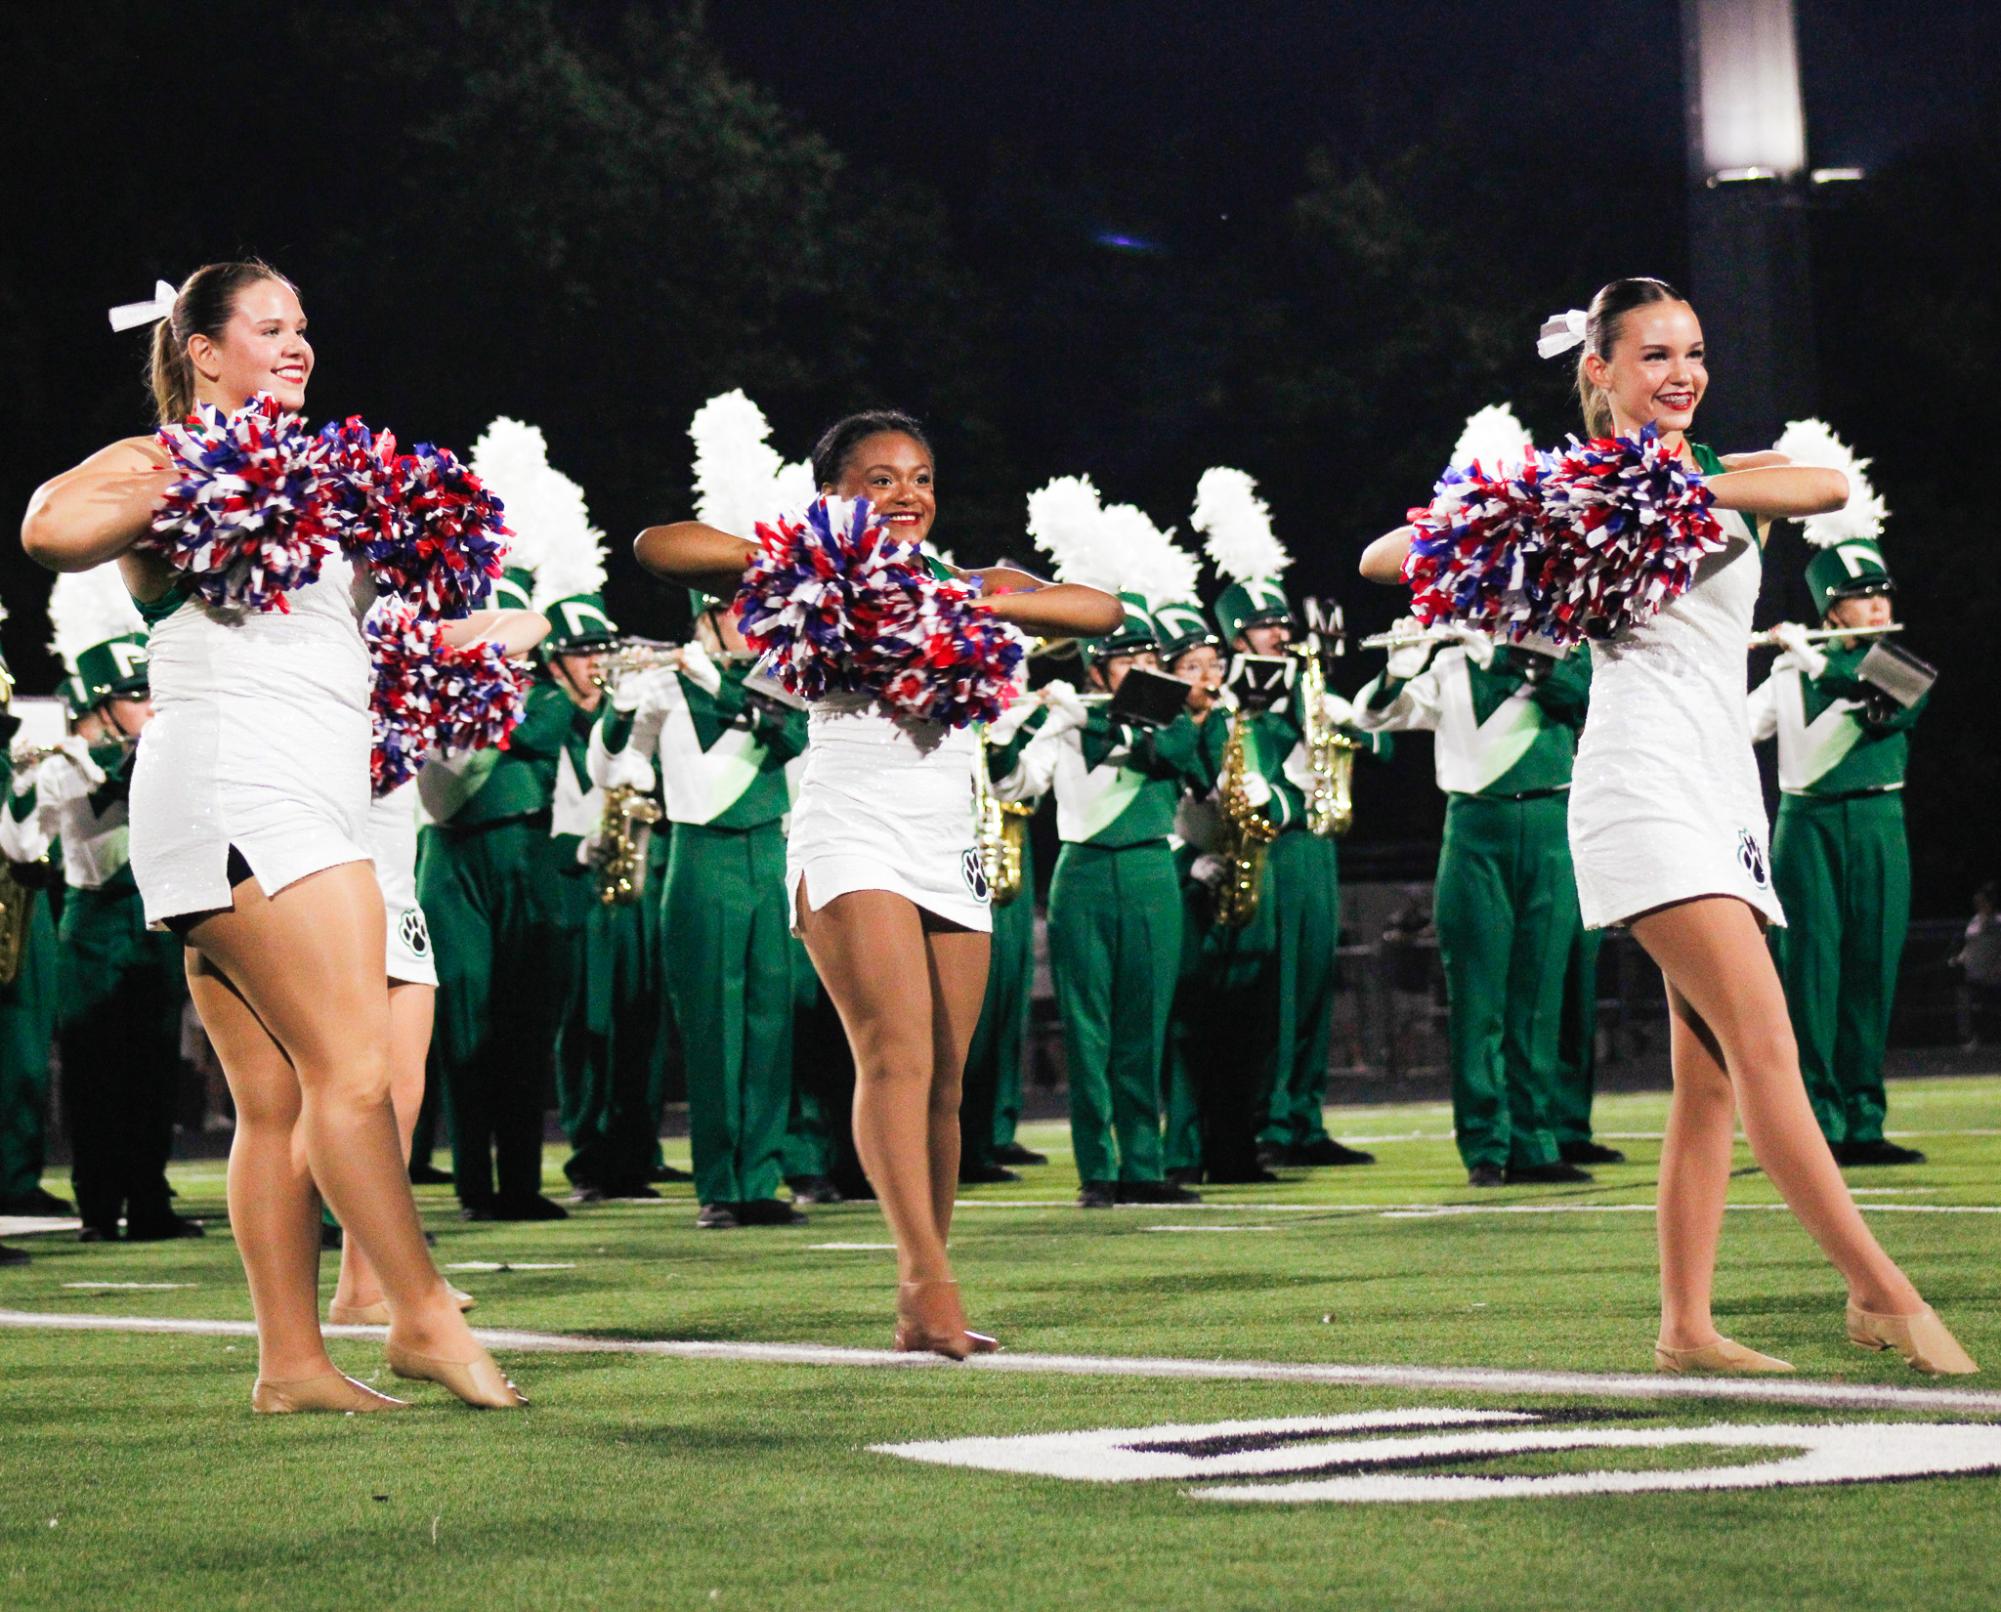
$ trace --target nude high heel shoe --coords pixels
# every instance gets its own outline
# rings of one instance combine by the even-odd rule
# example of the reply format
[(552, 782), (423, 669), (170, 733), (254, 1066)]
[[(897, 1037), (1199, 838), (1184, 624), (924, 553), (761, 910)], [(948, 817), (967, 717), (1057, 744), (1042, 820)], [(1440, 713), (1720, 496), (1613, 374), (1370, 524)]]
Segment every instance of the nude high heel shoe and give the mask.
[(1846, 1307), (1846, 1332), (1852, 1344), (1874, 1351), (1894, 1349), (1915, 1369), (1931, 1374), (1946, 1375), (1975, 1374), (1978, 1368), (1929, 1305), (1911, 1316), (1883, 1315), (1868, 1312), (1851, 1302)]
[(1789, 1362), (1757, 1352), (1728, 1338), (1720, 1337), (1713, 1343), (1692, 1349), (1670, 1349), (1657, 1344), (1654, 1351), (1656, 1370), (1677, 1374), (1758, 1374), (1791, 1373), (1795, 1369)]
[(402, 1379), (436, 1382), (474, 1408), (513, 1409), (526, 1407), (529, 1402), (484, 1349), (476, 1360), (458, 1363), (420, 1354), (392, 1342), (385, 1343), (385, 1357), (393, 1374)]
[(252, 1411), (265, 1414), (313, 1412), (364, 1413), (410, 1408), (408, 1402), (379, 1393), (337, 1371), (309, 1378), (275, 1381), (258, 1378), (252, 1389)]
[(971, 1354), (996, 1352), (1000, 1346), (993, 1337), (971, 1331), (966, 1325), (956, 1280), (942, 1279), (899, 1283), (894, 1348), (898, 1352), (931, 1352), (961, 1361)]

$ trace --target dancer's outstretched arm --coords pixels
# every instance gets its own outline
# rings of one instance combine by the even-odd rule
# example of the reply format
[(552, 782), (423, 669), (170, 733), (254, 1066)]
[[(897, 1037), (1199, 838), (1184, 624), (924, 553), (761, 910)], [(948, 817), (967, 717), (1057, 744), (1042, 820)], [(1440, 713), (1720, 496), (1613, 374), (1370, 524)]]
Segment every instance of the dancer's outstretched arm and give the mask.
[(1360, 563), (1360, 573), (1366, 580), (1384, 584), (1395, 584), (1402, 580), (1403, 565), (1415, 535), (1413, 528), (1407, 525), (1398, 528), (1373, 541), (1365, 548)]
[(1793, 465), (1782, 461), (1761, 463), (1755, 468), (1736, 469), (1708, 477), (1705, 484), (1718, 507), (1765, 519), (1797, 518), (1840, 510), (1849, 500), (1847, 476), (1837, 470), (1815, 466)]
[(30, 499), (22, 526), (23, 548), (30, 558), (55, 571), (84, 571), (123, 555), (148, 529), (159, 500), (172, 483), (174, 470), (151, 439), (135, 438), (117, 441), (38, 487)]
[(733, 597), (742, 581), (744, 571), (758, 550), (758, 545), (698, 521), (689, 520), (646, 528), (635, 541), (634, 552), (641, 565), (654, 575), (725, 598)]

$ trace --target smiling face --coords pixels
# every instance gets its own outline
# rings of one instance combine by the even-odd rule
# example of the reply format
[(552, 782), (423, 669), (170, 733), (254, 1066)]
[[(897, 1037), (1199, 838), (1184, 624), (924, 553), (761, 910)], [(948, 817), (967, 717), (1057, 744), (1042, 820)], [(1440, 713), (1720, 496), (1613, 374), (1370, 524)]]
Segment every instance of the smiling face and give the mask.
[(1633, 308), (1620, 318), (1607, 355), (1589, 354), (1583, 362), (1587, 379), (1604, 394), (1612, 412), (1615, 432), (1629, 436), (1651, 423), (1665, 436), (1687, 431), (1707, 386), (1706, 355), (1701, 328), (1693, 309), (1684, 301), (1664, 300)]
[(921, 442), (902, 431), (884, 431), (861, 439), (849, 453), (839, 482), (821, 490), (846, 499), (866, 498), (900, 541), (920, 542), (929, 536), (936, 514), (935, 483), (931, 455)]
[(294, 290), (282, 281), (262, 278), (240, 288), (229, 321), (215, 338), (196, 333), (188, 342), (188, 356), (197, 376), (197, 399), (234, 410), (258, 392), (269, 392), (284, 410), (301, 411), (315, 356), (306, 335), (306, 318)]

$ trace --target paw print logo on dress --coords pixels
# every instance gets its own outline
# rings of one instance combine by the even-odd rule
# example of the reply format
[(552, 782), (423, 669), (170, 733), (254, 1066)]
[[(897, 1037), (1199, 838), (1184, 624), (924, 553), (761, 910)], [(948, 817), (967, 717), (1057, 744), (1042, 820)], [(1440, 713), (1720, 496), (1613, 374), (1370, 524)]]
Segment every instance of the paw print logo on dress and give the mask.
[(990, 904), (990, 892), (982, 858), (978, 848), (969, 848), (962, 855), (962, 876), (967, 887), (976, 901), (982, 904)]
[(1749, 829), (1740, 829), (1738, 840), (1738, 861), (1757, 889), (1762, 890), (1768, 888), (1769, 879), (1763, 847), (1759, 839)]
[(398, 926), (400, 944), (414, 957), (421, 959), (430, 956), (431, 948), (425, 916), (420, 909), (409, 909), (402, 914)]

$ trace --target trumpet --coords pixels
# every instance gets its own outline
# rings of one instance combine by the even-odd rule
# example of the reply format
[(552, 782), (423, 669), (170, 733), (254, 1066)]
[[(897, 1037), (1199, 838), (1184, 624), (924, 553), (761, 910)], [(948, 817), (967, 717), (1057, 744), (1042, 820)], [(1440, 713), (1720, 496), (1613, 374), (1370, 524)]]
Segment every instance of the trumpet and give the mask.
[(15, 770), (37, 767), (43, 762), (56, 755), (64, 753), (63, 744), (53, 744), (38, 746), (16, 746), (10, 753), (10, 761)]
[[(1902, 623), (1891, 623), (1885, 625), (1870, 627), (1805, 629), (1802, 635), (1807, 643), (1818, 643), (1851, 638), (1877, 638), (1899, 633), (1905, 629)], [(1780, 642), (1770, 630), (1751, 635), (1749, 648), (1756, 649), (1781, 647)]]
[(601, 690), (615, 692), (622, 678), (664, 668), (679, 669), (683, 646), (671, 642), (640, 638), (625, 638), (603, 653), (599, 661), (599, 668), (592, 680)]

